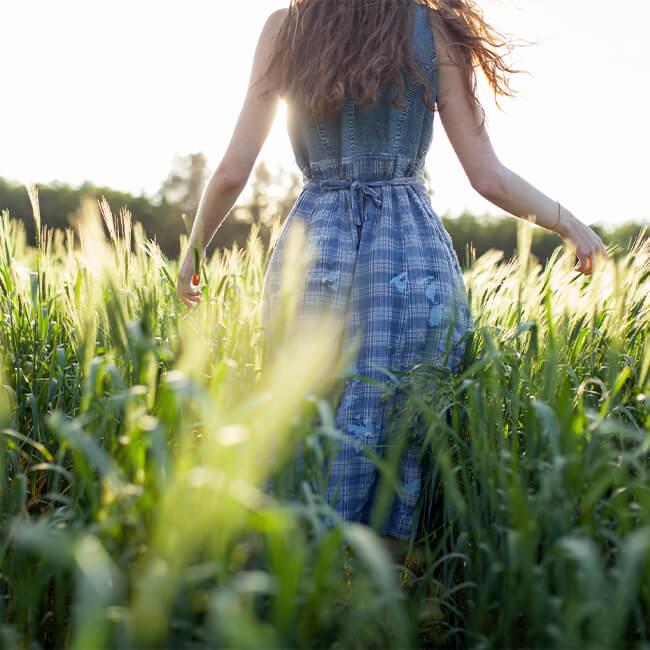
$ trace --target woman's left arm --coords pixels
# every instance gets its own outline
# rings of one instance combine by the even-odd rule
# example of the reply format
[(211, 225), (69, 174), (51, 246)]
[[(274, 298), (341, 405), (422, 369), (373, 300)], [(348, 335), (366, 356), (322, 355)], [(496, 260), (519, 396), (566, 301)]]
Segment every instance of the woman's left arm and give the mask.
[(202, 297), (191, 284), (194, 267), (194, 249), (198, 249), (201, 259), (217, 229), (226, 217), (246, 184), (258, 155), (273, 123), (279, 98), (277, 74), (273, 74), (256, 83), (265, 73), (272, 55), (275, 37), (286, 13), (286, 8), (274, 12), (268, 18), (260, 35), (255, 52), (247, 93), (228, 148), (204, 189), (193, 225), (187, 252), (180, 266), (176, 292), (179, 298), (188, 306), (194, 306)]

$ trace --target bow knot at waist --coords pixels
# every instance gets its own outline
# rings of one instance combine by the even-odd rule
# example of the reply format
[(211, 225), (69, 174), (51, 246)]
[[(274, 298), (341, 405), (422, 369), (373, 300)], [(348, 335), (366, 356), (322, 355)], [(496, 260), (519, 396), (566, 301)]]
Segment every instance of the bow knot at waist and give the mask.
[(366, 181), (347, 179), (311, 179), (309, 183), (315, 183), (323, 191), (350, 190), (351, 207), (356, 226), (361, 226), (365, 220), (365, 213), (363, 207), (363, 197), (365, 196), (372, 200), (379, 209), (383, 204), (381, 192), (376, 189), (385, 186), (419, 185), (424, 188), (423, 178), (420, 176), (412, 176), (410, 177), (398, 177), (390, 179), (371, 181)]

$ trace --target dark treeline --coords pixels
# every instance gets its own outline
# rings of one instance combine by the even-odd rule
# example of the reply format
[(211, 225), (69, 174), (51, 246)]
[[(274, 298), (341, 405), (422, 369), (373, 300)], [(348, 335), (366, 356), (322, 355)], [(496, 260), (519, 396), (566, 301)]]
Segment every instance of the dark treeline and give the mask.
[[(181, 215), (186, 214), (190, 221), (194, 217), (204, 187), (209, 175), (205, 157), (199, 153), (177, 158), (167, 178), (153, 197), (133, 195), (87, 182), (77, 188), (61, 183), (37, 185), (42, 223), (50, 227), (71, 227), (70, 219), (77, 210), (84, 195), (98, 199), (105, 197), (115, 215), (123, 207), (128, 208), (144, 228), (148, 236), (156, 240), (165, 254), (172, 258), (178, 254), (180, 236), (185, 230)], [(261, 223), (260, 235), (268, 244), (269, 230), (267, 226), (275, 215), (285, 218), (298, 195), (302, 183), (299, 175), (292, 171), (280, 170), (273, 172), (262, 162), (255, 169), (250, 182), (249, 201), (237, 205), (219, 228), (211, 244), (211, 250), (231, 247), (235, 242), (240, 246), (245, 246), (251, 223)], [(502, 250), (507, 260), (516, 252), (516, 232), (518, 219), (508, 215), (502, 217), (482, 216), (465, 213), (455, 218), (441, 217), (450, 235), (462, 266), (468, 263), (468, 249), (473, 247), (477, 258), (489, 249)], [(34, 243), (34, 226), (31, 206), (26, 188), (22, 185), (0, 178), (0, 211), (7, 210), (11, 216), (24, 221), (29, 239)], [(616, 227), (593, 226), (606, 244), (616, 243), (624, 250), (628, 249), (631, 241), (640, 233), (644, 223), (628, 221)], [(561, 241), (559, 237), (541, 228), (533, 228), (532, 252), (543, 264)]]

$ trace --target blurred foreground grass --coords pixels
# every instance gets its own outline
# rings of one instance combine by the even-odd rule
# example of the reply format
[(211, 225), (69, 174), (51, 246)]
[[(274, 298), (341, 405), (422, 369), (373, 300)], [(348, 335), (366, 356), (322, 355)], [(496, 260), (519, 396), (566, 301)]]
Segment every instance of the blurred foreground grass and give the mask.
[[(332, 403), (343, 362), (337, 346), (341, 323), (329, 316), (298, 332), (278, 326), (271, 356), (264, 357), (259, 298), (268, 256), (253, 228), (247, 247), (213, 257), (204, 272), (204, 302), (190, 313), (175, 299), (176, 262), (167, 260), (125, 210), (115, 219), (107, 204), (84, 203), (77, 218), (78, 233), (40, 229), (37, 196), (32, 194), (40, 245), (27, 249), (22, 224), (2, 215), (0, 269), (2, 375), (0, 454), (0, 647), (144, 648), (647, 647), (650, 634), (649, 368), (650, 244), (642, 237), (589, 278), (572, 271), (574, 256), (560, 247), (544, 269), (529, 254), (531, 226), (521, 223), (519, 257), (504, 265), (495, 251), (475, 260), (465, 277), (477, 326), (468, 346), (464, 370), (435, 391), (436, 367), (417, 367), (407, 378), (410, 394), (399, 415), (399, 434), (422, 426), (425, 485), (418, 505), (420, 566), (406, 565), (401, 584), (373, 529), (340, 521), (325, 503), (323, 461), (337, 435)], [(296, 230), (288, 286), (304, 275), (304, 241)], [(394, 467), (379, 460), (383, 500), (394, 490)], [(295, 449), (300, 442), (307, 451), (304, 469), (296, 470)], [(272, 497), (262, 488), (272, 476), (278, 489)], [(284, 314), (289, 322), (293, 299), (287, 294)], [(328, 513), (336, 525), (322, 525)]]

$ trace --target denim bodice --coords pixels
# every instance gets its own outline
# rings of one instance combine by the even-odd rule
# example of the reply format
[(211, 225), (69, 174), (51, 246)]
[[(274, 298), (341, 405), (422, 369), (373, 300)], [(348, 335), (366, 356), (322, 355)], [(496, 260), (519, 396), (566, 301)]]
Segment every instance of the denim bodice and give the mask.
[[(404, 72), (405, 78), (405, 92), (401, 108), (396, 108), (392, 102), (396, 92), (390, 85), (382, 92), (378, 105), (373, 109), (356, 106), (349, 97), (342, 109), (335, 115), (325, 118), (318, 118), (306, 114), (292, 103), (288, 105), (288, 131), (294, 155), (305, 181), (316, 179), (344, 179), (354, 181), (375, 181), (422, 175), (425, 158), (431, 143), (433, 131), (433, 114), (425, 105), (422, 98), (422, 86)], [(436, 99), (437, 81), (437, 62), (434, 36), (426, 14), (429, 8), (415, 3), (411, 48), (416, 62), (432, 82), (432, 102)]]

